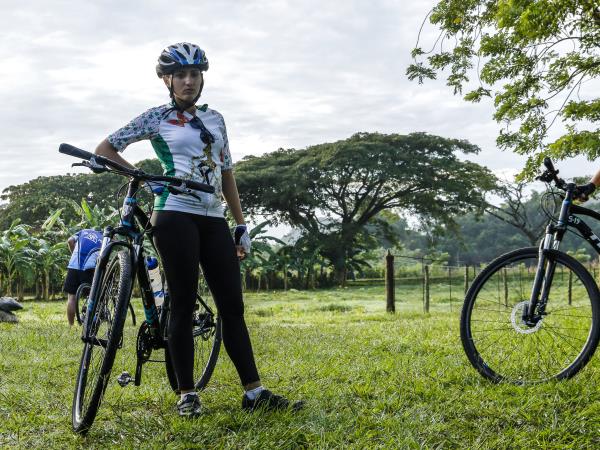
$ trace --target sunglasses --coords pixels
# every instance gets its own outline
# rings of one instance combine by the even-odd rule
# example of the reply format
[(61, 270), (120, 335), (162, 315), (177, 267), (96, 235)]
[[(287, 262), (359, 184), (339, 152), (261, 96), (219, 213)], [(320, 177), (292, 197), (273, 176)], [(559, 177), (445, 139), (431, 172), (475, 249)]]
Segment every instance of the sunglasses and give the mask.
[(195, 116), (188, 122), (192, 128), (200, 130), (200, 138), (203, 143), (207, 145), (215, 142), (215, 138), (205, 126), (198, 116)]

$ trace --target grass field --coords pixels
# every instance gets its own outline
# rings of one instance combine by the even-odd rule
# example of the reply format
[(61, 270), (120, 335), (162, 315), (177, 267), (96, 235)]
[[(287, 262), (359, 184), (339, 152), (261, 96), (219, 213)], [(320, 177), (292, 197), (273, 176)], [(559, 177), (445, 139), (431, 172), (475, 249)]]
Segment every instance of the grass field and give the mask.
[(174, 407), (176, 396), (170, 391), (162, 363), (146, 364), (141, 387), (120, 388), (114, 379), (123, 370), (134, 373), (134, 327), (127, 321), (125, 348), (117, 354), (113, 375), (98, 417), (85, 438), (72, 433), (70, 422), (72, 392), (81, 349), (78, 328), (67, 327), (62, 303), (26, 303), (18, 325), (0, 324), (0, 447), (55, 448), (492, 448), (599, 448), (600, 440), (599, 355), (572, 381), (524, 387), (488, 384), (470, 367), (460, 344), (458, 328), (459, 304), (432, 302), (431, 315), (423, 315), (417, 288), (409, 293), (398, 290), (397, 314), (385, 314), (384, 288), (375, 286), (339, 290), (252, 294), (246, 295), (247, 317), (263, 382), (279, 394), (307, 400), (307, 407), (299, 413), (245, 413), (240, 409), (241, 391), (234, 368), (223, 350), (210, 384), (201, 396), (206, 414), (194, 421), (178, 419)]

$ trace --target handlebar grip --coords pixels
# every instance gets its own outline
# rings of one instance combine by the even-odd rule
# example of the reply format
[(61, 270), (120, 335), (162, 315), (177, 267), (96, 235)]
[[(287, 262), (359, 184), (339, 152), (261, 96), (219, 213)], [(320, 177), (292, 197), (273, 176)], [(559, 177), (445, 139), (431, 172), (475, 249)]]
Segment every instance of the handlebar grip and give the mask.
[(215, 189), (214, 187), (208, 184), (202, 183), (196, 181), (190, 180), (185, 180), (185, 183), (188, 188), (204, 192), (210, 193), (214, 193)]
[(548, 170), (552, 172), (556, 172), (556, 171), (550, 158), (545, 156), (543, 164)]
[(78, 148), (69, 144), (63, 143), (59, 147), (59, 152), (65, 154), (86, 160), (90, 160), (94, 155), (94, 154)]

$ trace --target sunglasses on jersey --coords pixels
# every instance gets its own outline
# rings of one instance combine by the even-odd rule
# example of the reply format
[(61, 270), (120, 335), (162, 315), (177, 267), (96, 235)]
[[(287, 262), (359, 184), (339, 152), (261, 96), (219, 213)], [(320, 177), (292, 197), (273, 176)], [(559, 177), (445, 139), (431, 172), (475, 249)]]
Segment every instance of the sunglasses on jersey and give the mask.
[(207, 145), (215, 142), (215, 138), (205, 126), (201, 120), (198, 116), (195, 116), (188, 122), (192, 128), (200, 130), (200, 138), (203, 143)]

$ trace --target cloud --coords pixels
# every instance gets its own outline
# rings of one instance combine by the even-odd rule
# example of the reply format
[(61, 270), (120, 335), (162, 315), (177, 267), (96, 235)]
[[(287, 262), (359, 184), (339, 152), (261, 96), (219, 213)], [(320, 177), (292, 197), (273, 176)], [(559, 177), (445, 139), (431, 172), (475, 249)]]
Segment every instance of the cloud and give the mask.
[[(81, 2), (58, 0), (30, 0), (5, 8), (0, 23), (0, 36), (2, 40), (0, 76), (0, 119), (4, 125), (1, 141), (0, 189), (39, 176), (70, 172), (70, 159), (56, 152), (59, 142), (68, 142), (91, 150), (108, 134), (148, 108), (168, 101), (166, 89), (154, 74), (155, 61), (162, 47), (181, 40), (197, 41), (207, 52), (210, 63), (203, 100), (225, 116), (234, 159), (284, 148), (299, 147), (347, 138), (358, 131), (404, 132), (421, 131), (467, 139), (483, 148), (476, 160), (500, 171), (514, 170), (522, 165), (522, 158), (497, 151), (494, 143), (498, 127), (492, 120), (491, 104), (471, 105), (454, 96), (441, 80), (420, 86), (407, 80), (405, 74), (421, 23), (435, 1), (353, 0), (260, 0), (207, 2), (161, 1), (127, 2), (108, 0)], [(124, 154), (132, 161), (154, 155), (148, 143), (137, 143)], [(435, 31), (426, 26), (422, 39), (434, 39)]]

